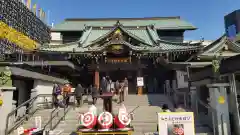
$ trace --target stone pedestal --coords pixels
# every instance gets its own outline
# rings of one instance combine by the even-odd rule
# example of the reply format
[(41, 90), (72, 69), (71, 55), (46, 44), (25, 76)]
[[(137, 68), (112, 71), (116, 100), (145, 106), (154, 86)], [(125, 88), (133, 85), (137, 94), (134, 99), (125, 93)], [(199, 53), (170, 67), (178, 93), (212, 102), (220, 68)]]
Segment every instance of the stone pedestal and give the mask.
[(198, 110), (197, 109), (197, 94), (195, 93), (197, 93), (196, 89), (197, 91), (196, 87), (190, 87), (190, 93), (191, 103), (191, 107), (192, 111), (196, 114)]
[[(2, 90), (3, 105), (1, 106), (0, 107), (1, 120), (0, 125), (0, 134), (3, 135), (5, 131), (6, 126), (6, 122), (7, 116), (13, 109), (13, 91), (17, 89), (14, 87), (0, 87), (0, 90)], [(9, 122), (11, 121), (10, 119)]]
[[(36, 110), (38, 107), (38, 102), (45, 102), (43, 101), (35, 100), (34, 102), (33, 100), (33, 105), (30, 111), (32, 112)], [(32, 89), (31, 92), (31, 98), (33, 98), (37, 96), (38, 95), (38, 91), (36, 89)]]
[(226, 83), (213, 83), (215, 84), (210, 84), (206, 86), (209, 88), (210, 102), (210, 106), (212, 107), (211, 112), (212, 112), (213, 128), (215, 130), (215, 134), (220, 135), (231, 135), (229, 116), (228, 102), (226, 88), (227, 87), (230, 85)]
[[(143, 93), (143, 86), (137, 86), (137, 93), (138, 95), (142, 95)], [(142, 77), (142, 72), (140, 68), (137, 73), (138, 77)]]
[(138, 86), (137, 89), (137, 91), (138, 95), (142, 95), (143, 93), (143, 87), (142, 86)]
[(229, 75), (230, 91), (230, 93), (228, 97), (231, 98), (227, 101), (231, 102), (229, 104), (229, 111), (231, 115), (232, 113), (232, 119), (230, 116), (231, 124), (232, 122), (231, 127), (235, 134), (236, 134), (240, 135), (240, 124), (239, 107), (240, 107), (238, 103), (237, 92), (237, 88), (235, 87), (239, 85), (239, 84), (237, 81), (236, 83), (235, 74), (231, 74), (232, 75)]

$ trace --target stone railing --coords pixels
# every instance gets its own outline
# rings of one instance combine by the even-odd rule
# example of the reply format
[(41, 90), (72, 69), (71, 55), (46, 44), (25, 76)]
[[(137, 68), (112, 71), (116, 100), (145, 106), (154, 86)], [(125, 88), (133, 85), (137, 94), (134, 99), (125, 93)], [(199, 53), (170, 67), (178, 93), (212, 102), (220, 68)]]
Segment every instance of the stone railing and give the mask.
[[(17, 128), (20, 125), (25, 121), (32, 117), (35, 112), (46, 107), (52, 107), (52, 103), (49, 103), (48, 100), (45, 99), (50, 98), (53, 96), (50, 94), (40, 94), (26, 101), (22, 104), (17, 107), (9, 104), (13, 104), (14, 102), (9, 101), (9, 103), (4, 106), (6, 107), (2, 108), (0, 108), (4, 111), (4, 115), (5, 114), (3, 118), (7, 119), (4, 122), (5, 126), (3, 125), (1, 125), (2, 129), (6, 133), (2, 133), (6, 135), (7, 135)], [(11, 99), (10, 94), (8, 95), (4, 95), (4, 99), (6, 98)], [(7, 101), (2, 101), (5, 102)], [(42, 101), (44, 102), (41, 102)], [(14, 108), (16, 109), (13, 109)]]

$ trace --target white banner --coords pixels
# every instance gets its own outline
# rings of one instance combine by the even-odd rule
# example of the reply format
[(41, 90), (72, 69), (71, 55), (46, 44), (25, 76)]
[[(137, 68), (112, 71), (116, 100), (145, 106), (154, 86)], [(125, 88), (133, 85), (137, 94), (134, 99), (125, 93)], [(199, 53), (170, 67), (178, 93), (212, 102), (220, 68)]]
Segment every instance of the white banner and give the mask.
[(144, 81), (143, 77), (137, 77), (137, 86), (140, 87), (144, 86)]
[(35, 119), (35, 128), (40, 129), (42, 129), (42, 120), (41, 116), (36, 116)]
[(194, 117), (193, 112), (160, 112), (162, 113), (158, 113), (158, 123), (159, 135), (195, 135)]

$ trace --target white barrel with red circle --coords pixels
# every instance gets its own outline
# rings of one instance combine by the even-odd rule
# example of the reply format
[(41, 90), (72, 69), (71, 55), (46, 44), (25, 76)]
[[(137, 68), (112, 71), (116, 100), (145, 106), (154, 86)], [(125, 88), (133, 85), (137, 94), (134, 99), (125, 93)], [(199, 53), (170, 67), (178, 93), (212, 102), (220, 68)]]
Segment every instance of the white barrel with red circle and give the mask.
[(113, 122), (113, 117), (111, 113), (107, 112), (102, 112), (98, 117), (98, 123), (102, 129), (108, 129), (112, 126)]
[(127, 112), (123, 111), (120, 111), (118, 115), (118, 117), (117, 115), (114, 119), (115, 123), (118, 128), (124, 128), (130, 124), (131, 120), (131, 119)]
[(97, 121), (97, 116), (94, 115), (93, 112), (88, 112), (84, 114), (83, 115), (81, 119), (81, 124), (85, 127), (89, 129), (95, 128), (93, 127), (96, 125)]

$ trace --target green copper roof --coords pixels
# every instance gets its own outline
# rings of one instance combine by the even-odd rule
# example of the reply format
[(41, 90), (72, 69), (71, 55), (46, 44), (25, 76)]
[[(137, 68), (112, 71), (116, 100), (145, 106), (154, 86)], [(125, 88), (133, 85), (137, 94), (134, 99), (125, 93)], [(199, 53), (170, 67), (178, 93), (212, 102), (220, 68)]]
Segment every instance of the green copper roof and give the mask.
[(92, 44), (93, 41), (106, 34), (111, 30), (91, 30), (89, 33), (89, 34), (86, 38), (85, 42), (82, 43), (82, 47), (87, 47), (88, 45)]
[[(199, 45), (194, 45), (196, 44), (190, 45), (192, 44), (186, 45), (181, 45), (179, 42), (179, 45), (177, 45), (174, 43), (160, 43), (159, 46), (148, 46), (144, 45), (136, 46), (132, 45), (129, 43), (125, 41), (120, 43), (119, 43), (127, 46), (136, 51), (153, 52), (163, 52), (184, 51), (196, 50), (201, 49), (201, 46)], [(110, 44), (104, 45), (105, 46), (93, 47), (79, 47), (79, 44), (75, 44), (77, 43), (70, 45), (66, 46), (62, 46), (54, 45), (56, 47), (43, 47), (39, 49), (42, 51), (59, 52), (78, 52), (82, 53), (92, 51), (101, 51)]]
[[(114, 44), (118, 44), (125, 45), (132, 49), (133, 50), (137, 51), (150, 52), (165, 52), (180, 51), (197, 50), (201, 48), (201, 43), (193, 43), (195, 44), (187, 43), (172, 42), (161, 40), (158, 36), (156, 29), (153, 27), (150, 28), (149, 26), (132, 28), (126, 27), (119, 23), (116, 23), (113, 28), (105, 29), (98, 29), (91, 27), (86, 27), (83, 33), (82, 37), (79, 37), (79, 40), (75, 42), (60, 45), (48, 46), (43, 46), (39, 49), (43, 51), (66, 52), (79, 52), (83, 53), (85, 52), (102, 51), (108, 46)], [(121, 35), (122, 36), (126, 35), (124, 36), (126, 37), (120, 37), (116, 40), (114, 37), (114, 33), (120, 31)], [(133, 39), (137, 40), (137, 42), (133, 45), (129, 43), (127, 38), (127, 37)]]
[(152, 39), (151, 39), (149, 34), (148, 33), (147, 29), (133, 29), (131, 30), (127, 30), (127, 31), (140, 38), (144, 40), (145, 43), (150, 45), (154, 45), (154, 43)]
[[(126, 29), (120, 26), (115, 28), (111, 30), (98, 30), (100, 29), (95, 30), (91, 30), (91, 31), (87, 37), (86, 35), (87, 40), (81, 45), (84, 47), (91, 45), (89, 46), (91, 46), (104, 39), (105, 38), (106, 38), (111, 34), (118, 29), (122, 31), (128, 35), (132, 38), (137, 40), (142, 43), (146, 45), (153, 46), (155, 44), (154, 39), (159, 39), (157, 35), (158, 34), (153, 34), (151, 35), (149, 31), (151, 30), (146, 28), (136, 29), (138, 28), (132, 29)], [(157, 36), (157, 37), (151, 38), (151, 36)], [(153, 30), (152, 32), (154, 32)]]
[(226, 46), (227, 46), (229, 50), (234, 51), (232, 52), (240, 53), (240, 46), (239, 44), (229, 40), (224, 34), (223, 36), (216, 40), (211, 44), (207, 46), (203, 49), (203, 53), (200, 55), (204, 55), (218, 53)]
[(105, 18), (101, 19), (102, 18), (96, 19), (67, 19), (62, 22), (62, 23), (55, 25), (52, 29), (52, 31), (80, 31), (84, 30), (86, 26), (99, 27), (106, 27), (113, 26), (118, 20), (122, 25), (127, 26), (144, 26), (155, 25), (153, 26), (157, 29), (180, 29), (191, 30), (196, 29), (196, 27), (182, 19), (179, 18), (181, 17), (167, 17), (159, 18), (161, 17), (157, 17), (153, 18), (108, 18), (110, 19)]
[(201, 43), (192, 43), (194, 44), (188, 43), (183, 43), (171, 42), (167, 41), (159, 40), (159, 45), (162, 49), (163, 50), (171, 52), (174, 51), (187, 51), (200, 49), (202, 48)]

